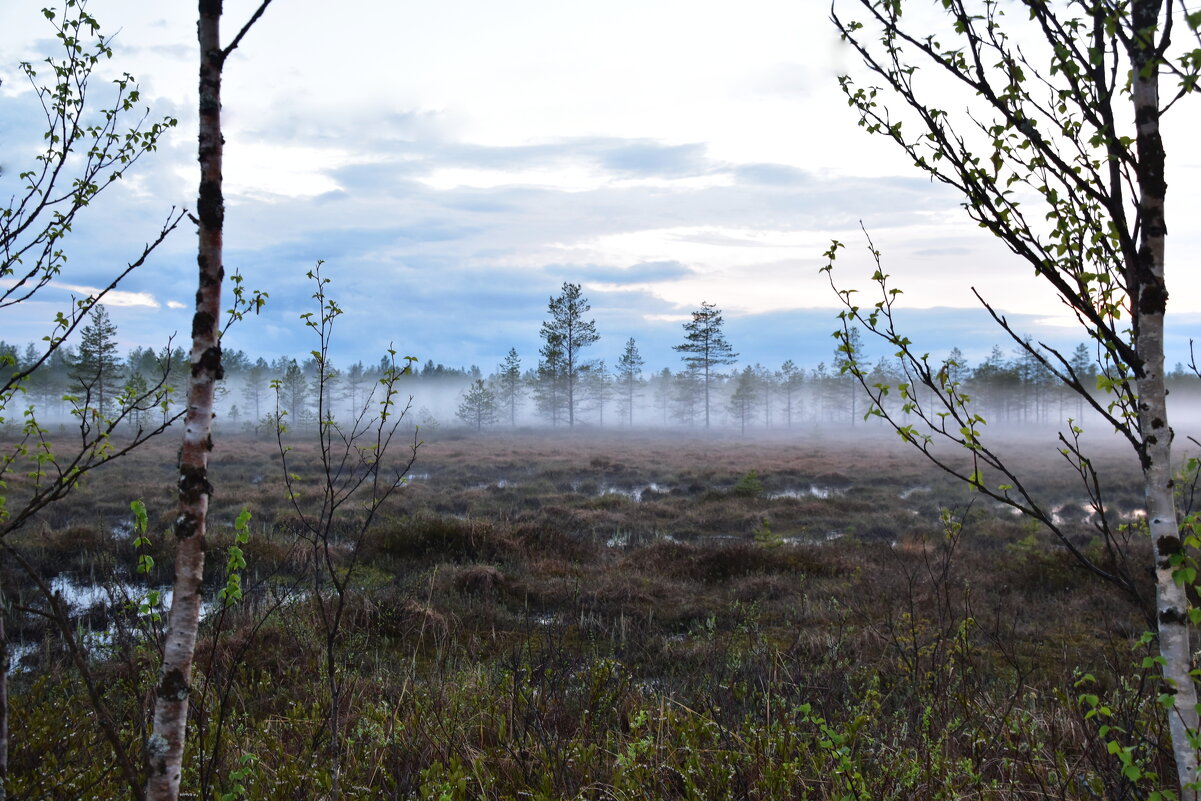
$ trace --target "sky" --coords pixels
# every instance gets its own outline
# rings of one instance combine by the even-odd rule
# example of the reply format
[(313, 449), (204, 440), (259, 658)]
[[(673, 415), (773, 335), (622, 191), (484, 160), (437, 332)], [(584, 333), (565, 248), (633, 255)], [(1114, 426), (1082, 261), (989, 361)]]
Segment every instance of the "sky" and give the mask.
[[(1084, 338), (1053, 293), (999, 243), (969, 220), (954, 192), (931, 182), (888, 142), (863, 132), (838, 88), (837, 75), (863, 72), (827, 18), (828, 4), (790, 0), (611, 0), (592, 2), (445, 0), (438, 2), (276, 0), (225, 66), (226, 268), (271, 297), (263, 314), (231, 328), (226, 345), (269, 357), (306, 353), (317, 346), (297, 318), (314, 307), (306, 274), (319, 259), (344, 312), (332, 343), (335, 361), (375, 361), (390, 344), (403, 355), (492, 371), (512, 346), (532, 368), (548, 301), (566, 281), (582, 284), (602, 339), (586, 356), (614, 362), (628, 337), (635, 337), (650, 368), (678, 367), (682, 324), (704, 300), (724, 310), (727, 335), (740, 360), (776, 367), (787, 358), (809, 368), (832, 358), (838, 300), (819, 268), (832, 238), (849, 244), (839, 263), (839, 281), (868, 290), (871, 270), (860, 225), (868, 230), (902, 296), (900, 323), (919, 348), (938, 354), (957, 344), (975, 362), (1008, 338), (981, 311), (973, 286), (1025, 334), (1069, 349)], [(87, 8), (115, 38), (108, 74), (134, 73), (152, 118), (175, 116), (179, 126), (76, 224), (68, 242), (69, 267), (42, 300), (7, 309), (0, 321), (0, 339), (18, 343), (42, 338), (58, 310), (136, 256), (172, 207), (195, 207), (196, 55), (194, 7), (123, 0), (91, 0)], [(1189, 97), (1168, 128), (1171, 321), (1168, 362), (1187, 358), (1187, 338), (1201, 328), (1201, 287), (1193, 265), (1201, 247), (1201, 156), (1189, 144), (1201, 118)], [(124, 346), (160, 346), (172, 332), (187, 336), (195, 287), (195, 230), (185, 223), (108, 304)], [(15, 66), (53, 53), (52, 32), (32, 3), (0, 4), (0, 187), (5, 195), (40, 143), (40, 110)], [(257, 3), (225, 0), (225, 39), (235, 33)]]

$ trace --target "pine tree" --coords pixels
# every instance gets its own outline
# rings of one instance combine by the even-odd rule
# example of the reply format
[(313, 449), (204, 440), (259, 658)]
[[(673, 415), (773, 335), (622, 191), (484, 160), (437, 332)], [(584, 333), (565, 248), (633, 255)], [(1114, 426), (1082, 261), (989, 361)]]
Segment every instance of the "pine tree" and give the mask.
[(520, 358), (515, 348), (510, 348), (503, 363), (499, 367), (497, 378), (498, 402), (508, 409), (509, 425), (516, 427), (516, 411), (520, 400), (523, 383)]
[(564, 397), (562, 402), (567, 414), (568, 426), (574, 426), (577, 406), (576, 390), (580, 375), (585, 367), (581, 359), (581, 350), (599, 340), (594, 320), (584, 319), (591, 308), (586, 298), (581, 297), (581, 285), (564, 282), (560, 296), (550, 298), (548, 309), (550, 317), (542, 326), (541, 335), (545, 342), (543, 355), (552, 374), (560, 383)]
[(635, 339), (631, 337), (627, 342), (617, 364), (617, 377), (622, 393), (622, 410), (626, 417), (627, 425), (633, 426), (633, 419), (635, 394), (641, 382), (642, 369), (645, 363), (639, 352)]
[(662, 424), (666, 425), (668, 421), (668, 415), (672, 397), (674, 378), (669, 368), (664, 367), (654, 378), (654, 396), (656, 407), (660, 414)]
[(858, 327), (851, 327), (846, 342), (841, 341), (835, 350), (833, 364), (838, 373), (832, 378), (839, 386), (840, 402), (845, 402), (850, 414), (849, 422), (852, 427), (856, 424), (859, 389), (853, 372), (859, 368), (855, 365), (863, 358), (861, 335)]
[[(126, 383), (124, 396), (131, 401), (144, 396), (149, 392), (149, 383), (144, 375), (140, 372), (133, 372)], [(147, 406), (134, 403), (129, 404), (129, 420), (131, 429), (136, 432), (140, 432), (144, 428), (145, 414), (148, 410)]]
[(557, 426), (564, 412), (566, 400), (565, 383), (565, 358), (558, 336), (550, 336), (540, 350), (541, 359), (531, 381), (533, 388), (536, 407), (539, 413), (548, 418), (553, 426)]
[(283, 406), (285, 411), (292, 419), (295, 425), (300, 425), (308, 415), (307, 402), (309, 390), (308, 381), (299, 363), (294, 359), (287, 359), (284, 375), (272, 382), (276, 392), (277, 406)]
[(794, 414), (800, 405), (799, 390), (803, 384), (804, 372), (798, 368), (792, 360), (788, 360), (783, 363), (779, 372), (780, 377), (779, 384), (784, 393), (785, 403), (785, 414), (786, 426), (791, 428)]
[(691, 427), (695, 426), (699, 415), (698, 406), (705, 397), (704, 386), (698, 370), (693, 367), (679, 372), (673, 377), (672, 398), (674, 405), (674, 413), (677, 419)]
[(485, 384), (482, 379), (476, 379), (462, 399), (457, 411), (457, 416), (466, 424), (474, 427), (478, 432), (485, 426), (494, 424), (496, 420), (496, 396)]
[(117, 329), (102, 304), (97, 304), (91, 312), (88, 324), (82, 327), (78, 353), (70, 374), (73, 381), (77, 383), (83, 393), (83, 408), (92, 410), (103, 416), (107, 414), (122, 372), (117, 349)]
[(737, 377), (734, 392), (730, 395), (729, 406), (730, 413), (739, 421), (741, 435), (745, 435), (745, 431), (748, 424), (755, 416), (755, 404), (758, 396), (757, 377), (753, 367), (747, 366)]
[(755, 364), (754, 371), (758, 390), (761, 396), (764, 427), (771, 428), (773, 424), (772, 417), (772, 403), (774, 391), (777, 385), (776, 376), (772, 371), (760, 364)]
[(584, 375), (588, 398), (597, 412), (598, 418), (598, 426), (604, 427), (604, 411), (606, 405), (613, 395), (613, 377), (608, 373), (606, 364), (603, 360), (587, 365)]
[(738, 354), (733, 352), (722, 331), (723, 319), (720, 311), (714, 303), (702, 302), (702, 307), (692, 313), (692, 320), (684, 324), (685, 344), (674, 346), (674, 350), (686, 354), (681, 358), (689, 368), (699, 372), (703, 381), (705, 427), (710, 428), (710, 392), (714, 368), (734, 363)]
[(268, 387), (269, 364), (260, 356), (254, 363), (247, 368), (244, 374), (244, 382), (242, 390), (243, 399), (253, 408), (253, 418), (255, 426), (261, 421), (263, 415), (261, 407), (265, 392)]

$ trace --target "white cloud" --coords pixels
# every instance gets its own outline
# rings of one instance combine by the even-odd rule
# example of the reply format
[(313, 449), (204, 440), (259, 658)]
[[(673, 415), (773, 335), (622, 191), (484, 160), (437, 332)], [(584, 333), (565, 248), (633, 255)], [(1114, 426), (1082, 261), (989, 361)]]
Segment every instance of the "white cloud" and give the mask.
[[(101, 301), (103, 305), (113, 307), (136, 307), (159, 308), (160, 304), (150, 292), (131, 292), (119, 290), (112, 290), (105, 295)], [(54, 288), (67, 291), (79, 296), (94, 296), (101, 292), (101, 288), (78, 285), (55, 283), (49, 285)]]
[[(378, 287), (419, 293), (429, 342), (456, 341), (462, 318), (445, 311), (477, 291), (473, 308), (491, 310), (479, 327), (491, 331), (492, 318), (532, 297), (539, 305), (558, 280), (580, 281), (631, 306), (640, 287), (645, 321), (679, 321), (702, 300), (715, 301), (734, 316), (804, 307), (824, 316), (838, 301), (817, 269), (832, 237), (849, 243), (838, 263), (838, 281), (876, 297), (858, 223), (863, 218), (909, 311), (942, 306), (978, 308), (973, 285), (1000, 310), (1064, 321), (1062, 305), (1030, 268), (966, 218), (953, 191), (929, 185), (889, 141), (862, 133), (833, 76), (861, 69), (858, 58), (833, 34), (826, 5), (788, 0), (747, 0), (737, 6), (717, 1), (614, 0), (604, 6), (536, 0), (449, 0), (425, 5), (363, 0), (357, 17), (319, 0), (296, 0), (269, 11), (229, 62), (225, 86), (228, 269), (241, 265), (275, 300), (309, 295), (298, 276), (317, 257), (345, 267), (337, 286), (365, 316), (393, 318), (397, 296)], [(196, 182), (194, 16), (147, 9), (135, 0), (108, 0), (96, 12), (105, 31), (121, 30), (111, 68), (134, 71), (154, 112), (178, 114), (180, 126), (124, 180), (124, 194), (142, 205), (124, 207), (110, 194), (76, 228), (69, 247), (90, 258), (71, 265), (69, 291), (90, 295), (107, 280), (97, 265), (127, 261), (124, 245), (142, 242), (171, 203), (192, 207)], [(1200, 251), (1201, 169), (1197, 168), (1195, 104), (1173, 112), (1176, 128), (1165, 130), (1173, 160), (1169, 206), (1171, 307), (1175, 312), (1201, 310), (1201, 273), (1190, 269), (1192, 254)], [(194, 245), (186, 224), (126, 286), (147, 291), (112, 293), (106, 304), (158, 309), (154, 293), (186, 298), (194, 283)], [(37, 61), (47, 33), (40, 16), (18, 3), (0, 4), (0, 31), (10, 52)], [(259, 0), (226, 0), (226, 17), (236, 28)], [(392, 36), (388, 47), (363, 46), (362, 19)], [(632, 267), (662, 261), (686, 266), (677, 275)], [(316, 57), (297, 59), (298, 43), (310, 45)], [(0, 93), (27, 91), (13, 78)], [(538, 312), (530, 312), (529, 336), (536, 336)], [(503, 287), (478, 275), (506, 275)], [(144, 315), (160, 326), (173, 315)], [(429, 356), (454, 360), (453, 348)]]

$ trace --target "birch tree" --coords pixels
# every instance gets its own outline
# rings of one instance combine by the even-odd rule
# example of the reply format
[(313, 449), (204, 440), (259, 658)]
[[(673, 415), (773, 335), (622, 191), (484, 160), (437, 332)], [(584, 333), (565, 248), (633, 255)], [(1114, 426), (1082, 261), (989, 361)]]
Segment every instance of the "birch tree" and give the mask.
[[(1176, 0), (1078, 0), (1074, 2), (942, 0), (928, 5), (943, 23), (934, 30), (903, 15), (920, 5), (916, 0), (845, 0), (835, 4), (832, 20), (880, 85), (862, 85), (848, 75), (839, 81), (865, 129), (892, 139), (921, 170), (962, 193), (967, 214), (1028, 263), (1072, 311), (1097, 350), (1102, 398), (1093, 397), (1071, 358), (1042, 343), (1026, 340), (983, 298), (985, 308), (1023, 351), (1051, 372), (1128, 441), (1140, 461), (1156, 579), (1155, 621), (1163, 683), (1160, 699), (1167, 710), (1181, 799), (1198, 799), (1197, 692), (1190, 670), (1189, 624), (1201, 617), (1184, 592), (1195, 580), (1192, 529), (1181, 530), (1173, 498), (1172, 435), (1165, 402), (1163, 329), (1167, 306), (1165, 210), (1168, 164), (1160, 129), (1163, 116), (1195, 90), (1201, 61), (1200, 15)], [(844, 289), (843, 342), (853, 362), (849, 323), (856, 322), (889, 341), (901, 357), (908, 379), (896, 388), (927, 429), (896, 420), (898, 431), (934, 459), (930, 438), (943, 437), (963, 445), (971, 456), (966, 470), (942, 463), (977, 489), (1038, 519), (1076, 551), (1015, 473), (988, 446), (986, 422), (947, 373), (917, 353), (896, 327), (892, 309), (900, 290), (890, 285), (870, 240), (880, 298), (865, 309)], [(1115, 542), (1101, 494), (1101, 480), (1080, 448), (1079, 425), (1060, 435), (1061, 452), (1085, 482), (1111, 553), (1106, 563), (1093, 562), (1075, 551), (1088, 568), (1138, 596), (1131, 570)], [(888, 417), (880, 402), (886, 388), (871, 388), (856, 366), (851, 370), (873, 397), (873, 412)], [(969, 109), (955, 114), (942, 105), (961, 90)], [(828, 251), (830, 269), (841, 242)], [(1005, 483), (989, 483), (997, 473)]]
[(148, 772), (145, 794), (148, 801), (174, 801), (178, 799), (188, 712), (191, 674), (200, 616), (207, 510), (213, 489), (208, 476), (208, 456), (214, 445), (211, 437), (215, 383), (223, 378), (219, 326), (222, 309), (224, 204), (222, 190), (221, 80), (224, 63), (272, 0), (263, 0), (229, 45), (222, 49), (220, 32), (221, 0), (199, 0), (199, 159), (201, 171), (195, 221), (198, 228), (198, 288), (192, 328), (191, 372), (188, 384), (184, 434), (179, 458), (178, 513), (173, 526), (177, 544), (172, 600), (159, 680), (155, 689), (153, 727), (145, 747)]
[[(0, 166), (1, 186), (9, 201), (0, 210), (0, 311), (28, 302), (46, 302), (56, 279), (70, 278), (69, 237), (73, 227), (108, 188), (124, 176), (177, 121), (170, 116), (154, 120), (140, 106), (139, 86), (129, 73), (98, 85), (91, 79), (113, 55), (112, 44), (83, 2), (70, 2), (61, 9), (44, 8), (39, 12), (51, 29), (55, 52), (37, 63), (19, 62), (14, 73), (37, 100), (42, 143), (30, 159)], [(43, 509), (67, 496), (92, 471), (129, 453), (168, 426), (138, 427), (130, 439), (115, 445), (111, 437), (133, 409), (160, 402), (167, 388), (167, 372), (155, 376), (140, 393), (125, 392), (120, 406), (107, 410), (73, 396), (79, 425), (75, 439), (55, 435), (40, 424), (39, 410), (28, 404), (26, 393), (62, 398), (61, 387), (48, 378), (66, 373), (68, 343), (100, 305), (130, 273), (143, 266), (182, 220), (182, 213), (171, 208), (156, 234), (127, 262), (114, 265), (106, 285), (64, 305), (17, 362), (10, 350), (0, 355), (0, 422), (19, 422), (17, 433), (0, 450), (0, 557), (15, 562), (48, 601), (54, 622), (81, 678), (97, 727), (117, 771), (136, 797), (141, 779), (103, 692), (103, 683), (91, 668), (74, 626), (37, 569), (9, 544), (10, 536), (32, 522)], [(4, 621), (10, 606), (0, 586), (0, 799), (6, 797), (9, 741), (8, 714), (8, 655)], [(22, 474), (29, 480), (21, 490), (8, 488), (9, 477)]]

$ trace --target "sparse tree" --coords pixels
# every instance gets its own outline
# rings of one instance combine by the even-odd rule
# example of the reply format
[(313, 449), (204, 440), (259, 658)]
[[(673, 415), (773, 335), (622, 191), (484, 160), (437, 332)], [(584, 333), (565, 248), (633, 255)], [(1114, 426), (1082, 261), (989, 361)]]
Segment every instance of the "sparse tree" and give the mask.
[(365, 398), (369, 393), (373, 381), (368, 371), (361, 361), (357, 361), (346, 370), (341, 395), (349, 408), (351, 415), (357, 414)]
[(340, 388), (344, 382), (344, 375), (330, 360), (320, 368), (312, 371), (305, 371), (309, 379), (309, 386), (308, 391), (309, 397), (314, 398), (314, 404), (325, 410), (327, 415), (337, 418), (336, 400), (343, 396)]
[(269, 387), (269, 366), (264, 358), (260, 357), (243, 372), (243, 381), (242, 396), (246, 403), (250, 404), (253, 409), (253, 420), (256, 425), (263, 419), (262, 403), (266, 396), (266, 391)]
[(670, 369), (665, 367), (653, 378), (655, 403), (660, 415), (662, 424), (667, 425), (669, 412), (673, 395), (674, 378)]
[(950, 350), (947, 359), (943, 362), (946, 375), (946, 380), (954, 382), (963, 382), (968, 379), (971, 372), (966, 358), (961, 349), (957, 345)]
[(118, 382), (122, 379), (121, 360), (118, 355), (117, 340), (117, 329), (102, 304), (96, 304), (89, 315), (89, 322), (82, 328), (76, 360), (72, 367), (71, 377), (83, 394), (77, 407), (81, 414), (96, 414), (102, 417), (108, 415)]
[(773, 426), (772, 406), (776, 384), (775, 374), (769, 369), (762, 365), (757, 363), (754, 368), (757, 390), (762, 407), (762, 416), (764, 427), (769, 428)]
[[(1097, 364), (1096, 360), (1085, 343), (1079, 343), (1071, 355), (1070, 360), (1071, 368), (1080, 379), (1081, 386), (1086, 389), (1094, 387), (1098, 374)], [(1076, 404), (1076, 419), (1080, 420), (1084, 414), (1085, 402), (1082, 392), (1073, 393)]]
[(672, 380), (672, 396), (674, 415), (679, 421), (691, 427), (696, 425), (701, 413), (700, 407), (704, 405), (705, 399), (704, 384), (702, 380), (700, 371), (696, 369), (685, 369), (675, 374)]
[(292, 471), (285, 427), (277, 426), (277, 444), (287, 496), (299, 524), (297, 534), (309, 551), (307, 562), (311, 594), (321, 637), (321, 670), (326, 692), (323, 735), (312, 739), (312, 747), (326, 752), (330, 783), (326, 796), (334, 801), (342, 797), (342, 771), (346, 757), (345, 708), (354, 702), (346, 697), (347, 676), (340, 658), (347, 641), (343, 627), (363, 551), (362, 544), (382, 505), (404, 484), (420, 445), (415, 433), (406, 458), (387, 464), (398, 441), (398, 432), (408, 432), (412, 398), (401, 396), (400, 379), (411, 374), (416, 357), (399, 358), (391, 346), (382, 358), (379, 384), (343, 427), (325, 404), (332, 396), (326, 376), (335, 321), (343, 311), (326, 290), (329, 280), (321, 275), (321, 261), (306, 276), (315, 283), (316, 312), (302, 315), (302, 321), (317, 335), (319, 348), (312, 352), (317, 384), (315, 391), (319, 474), (314, 488), (302, 492)]
[(516, 414), (521, 395), (523, 384), (520, 358), (515, 348), (510, 349), (504, 361), (500, 366), (497, 378), (498, 396), (498, 401), (508, 412), (509, 425), (516, 428)]
[(828, 420), (827, 409), (832, 406), (831, 399), (831, 377), (825, 361), (819, 362), (812, 372), (812, 391), (816, 404), (815, 414), (818, 423)]
[(294, 359), (288, 359), (283, 373), (272, 384), (281, 400), (282, 411), (286, 412), (291, 418), (294, 425), (299, 425), (307, 418), (307, 405), (310, 388), (310, 383), (299, 363)]
[(598, 427), (604, 427), (604, 411), (613, 394), (613, 378), (608, 372), (604, 359), (588, 364), (584, 373), (584, 383), (588, 399), (597, 413), (597, 419)]
[[(906, 0), (862, 0), (835, 5), (834, 23), (884, 89), (841, 78), (845, 93), (867, 130), (889, 136), (921, 170), (962, 193), (968, 214), (1032, 267), (1072, 311), (1095, 346), (1109, 404), (1092, 397), (1070, 360), (1049, 346), (1027, 340), (985, 302), (986, 309), (1024, 352), (1068, 386), (1129, 442), (1140, 461), (1157, 585), (1154, 619), (1181, 799), (1198, 798), (1198, 708), (1189, 625), (1195, 613), (1187, 597), (1198, 568), (1183, 538), (1173, 495), (1172, 434), (1165, 401), (1163, 328), (1168, 296), (1165, 274), (1167, 160), (1160, 128), (1162, 115), (1196, 88), (1201, 64), (1201, 16), (1175, 0), (1084, 0), (1069, 4), (1025, 0), (1014, 15), (1009, 4), (947, 0), (939, 5), (946, 23), (934, 30), (928, 18), (914, 26)], [(1124, 559), (1100, 565), (1081, 552), (985, 441), (983, 421), (953, 381), (944, 386), (894, 326), (892, 311), (896, 293), (879, 267), (875, 276), (883, 297), (866, 312), (846, 294), (845, 334), (856, 321), (900, 350), (912, 384), (929, 387), (933, 403), (915, 410), (936, 432), (968, 448), (972, 467), (958, 474), (977, 489), (1038, 519), (1089, 569), (1140, 599), (1139, 586)], [(1061, 450), (1085, 482), (1110, 553), (1123, 553), (1091, 463), (1080, 451), (1078, 426), (1060, 437)], [(968, 110), (954, 114), (941, 105), (949, 95), (924, 94), (924, 68), (930, 67), (968, 92)], [(838, 6), (858, 7), (863, 17), (849, 20)], [(928, 442), (909, 426), (900, 427), (911, 442)], [(983, 468), (1001, 476), (1001, 489), (983, 476)], [(1173, 50), (1173, 35), (1193, 40)], [(1176, 84), (1161, 95), (1165, 74)], [(899, 101), (887, 106), (885, 92)]]
[(713, 303), (703, 302), (701, 308), (692, 313), (692, 320), (684, 324), (685, 340), (683, 344), (674, 346), (674, 350), (683, 353), (682, 359), (689, 368), (699, 373), (703, 390), (705, 427), (710, 428), (710, 397), (713, 374), (717, 367), (734, 363), (737, 357), (725, 337), (722, 329), (724, 321), (720, 310)]
[(804, 371), (798, 368), (792, 360), (786, 360), (781, 367), (779, 385), (784, 394), (785, 404), (785, 418), (787, 427), (792, 428), (794, 414), (800, 404), (800, 391), (804, 381)]
[(758, 381), (753, 367), (748, 366), (740, 372), (735, 380), (734, 390), (731, 394), (728, 405), (731, 415), (738, 421), (740, 428), (740, 434), (744, 436), (748, 424), (754, 419), (756, 401), (759, 394), (757, 386)]
[(540, 350), (541, 359), (536, 370), (528, 378), (533, 391), (537, 411), (551, 421), (552, 426), (557, 426), (565, 414), (566, 404), (565, 376), (566, 366), (564, 353), (557, 338), (547, 339)]
[[(866, 380), (870, 386), (892, 385), (903, 381), (903, 376), (895, 367), (895, 360), (880, 356), (867, 375)], [(892, 398), (892, 408), (899, 409), (897, 398)], [(857, 385), (854, 390), (860, 391)], [(868, 415), (870, 420), (873, 415)]]
[[(545, 343), (544, 351), (554, 354), (553, 369), (561, 384), (568, 425), (574, 426), (578, 403), (576, 394), (581, 372), (587, 368), (581, 359), (581, 351), (599, 340), (594, 320), (584, 318), (591, 308), (586, 298), (581, 296), (581, 285), (564, 282), (560, 296), (550, 298), (548, 308), (550, 318), (542, 324), (541, 335)], [(544, 353), (549, 363), (551, 358)]]
[(457, 416), (467, 425), (473, 427), (478, 431), (487, 426), (493, 425), (496, 421), (496, 413), (497, 403), (495, 394), (488, 388), (482, 379), (476, 379), (463, 396), (457, 410)]
[(849, 425), (854, 428), (858, 415), (857, 404), (859, 393), (859, 388), (856, 378), (860, 377), (858, 373), (859, 368), (856, 359), (851, 354), (862, 357), (862, 338), (859, 328), (852, 326), (847, 333), (847, 342), (840, 341), (835, 350), (832, 365), (837, 372), (830, 380), (837, 388), (837, 399), (836, 403), (840, 405), (844, 403), (849, 412)]
[(128, 410), (130, 426), (134, 432), (140, 432), (145, 426), (145, 415), (148, 410), (146, 399), (150, 388), (150, 384), (145, 375), (140, 372), (135, 372), (129, 376), (121, 399), (129, 399), (130, 403)]
[(645, 363), (639, 352), (635, 339), (631, 337), (627, 341), (617, 365), (617, 378), (621, 391), (622, 400), (621, 408), (626, 417), (626, 424), (632, 426), (635, 404), (635, 394), (641, 383), (642, 370)]

